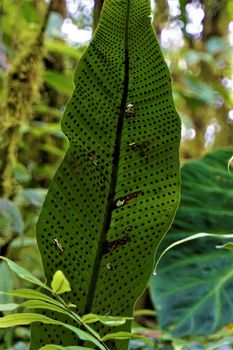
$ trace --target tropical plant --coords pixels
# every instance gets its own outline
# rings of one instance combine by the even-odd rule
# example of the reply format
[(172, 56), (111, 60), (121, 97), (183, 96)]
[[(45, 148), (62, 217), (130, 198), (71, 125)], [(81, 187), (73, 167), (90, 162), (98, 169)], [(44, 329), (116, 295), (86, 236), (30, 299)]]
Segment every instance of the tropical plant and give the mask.
[[(10, 258), (31, 271), (36, 276), (41, 279), (43, 275), (40, 259), (35, 240), (35, 224), (48, 187), (60, 162), (68, 146), (67, 137), (60, 131), (60, 119), (65, 104), (73, 89), (72, 77), (75, 67), (86, 47), (86, 43), (80, 44), (78, 31), (74, 41), (74, 25), (90, 34), (97, 25), (103, 0), (94, 0), (94, 8), (88, 5), (92, 2), (84, 0), (72, 2), (64, 0), (49, 2), (44, 0), (32, 1), (15, 1), (1, 0), (0, 5), (1, 18), (0, 29), (0, 84), (1, 116), (0, 125), (3, 119), (12, 126), (0, 138), (0, 171), (2, 180), (0, 185), (2, 197), (0, 201), (0, 254)], [(213, 148), (232, 145), (232, 28), (233, 14), (231, 1), (209, 1), (205, 0), (175, 1), (155, 0), (152, 4), (152, 23), (155, 29), (172, 76), (174, 100), (183, 124), (182, 142), (180, 152), (181, 162), (204, 155)], [(179, 320), (175, 320), (174, 328), (164, 321), (170, 316), (161, 312), (156, 301), (158, 316), (137, 316), (132, 325), (132, 331), (156, 339), (156, 349), (170, 350), (219, 349), (232, 343), (232, 325), (228, 323), (232, 316), (221, 312), (215, 323), (219, 325), (226, 324), (220, 330), (207, 336), (197, 336), (196, 323), (189, 335), (179, 333)], [(205, 255), (208, 262), (212, 261), (210, 272), (213, 284), (221, 282), (226, 277), (228, 269), (222, 266), (220, 273), (214, 272), (214, 266), (220, 270), (220, 262), (229, 261), (229, 274), (231, 266), (230, 251), (215, 248), (216, 244), (228, 249), (232, 246), (226, 240), (220, 241), (202, 237), (199, 241), (193, 240), (178, 246), (160, 261), (156, 278), (165, 285), (166, 270), (163, 265), (168, 263), (168, 271), (175, 271), (170, 278), (172, 282), (171, 289), (178, 282), (181, 292), (186, 279), (185, 267), (189, 268), (189, 279), (192, 272), (191, 266), (187, 264), (187, 256), (184, 251), (194, 257), (198, 272)], [(213, 232), (218, 235), (229, 234), (233, 229), (225, 230), (225, 219), (214, 220), (215, 214), (210, 219), (204, 211), (202, 220), (205, 224), (196, 231), (192, 229), (199, 220), (196, 214), (196, 208), (193, 204), (189, 209), (187, 215), (178, 213), (179, 221), (169, 235), (160, 252), (175, 241), (190, 238), (194, 234)], [(30, 335), (29, 326), (0, 329), (0, 350), (28, 350)], [(5, 263), (0, 263), (0, 289), (6, 291), (22, 288), (22, 281), (10, 273)], [(9, 113), (9, 120), (4, 117), (10, 96), (15, 96), (13, 108), (22, 112), (17, 126)], [(176, 270), (170, 267), (176, 254), (184, 261), (182, 275), (175, 280)], [(194, 193), (193, 179), (203, 170), (193, 166), (190, 170), (190, 185), (186, 185), (188, 194)], [(210, 180), (208, 194), (200, 193), (208, 206), (219, 201), (206, 199), (216, 188), (216, 182)], [(129, 349), (148, 350), (152, 347), (136, 339), (131, 341)], [(55, 233), (49, 243), (59, 253), (59, 248), (68, 249)], [(147, 289), (135, 307), (146, 308), (151, 307)], [(0, 304), (18, 303), (18, 298), (7, 294), (0, 294)], [(39, 59), (38, 63), (31, 61), (26, 70), (26, 75), (30, 80), (25, 79), (24, 63), (37, 52)], [(228, 279), (220, 288), (220, 305), (223, 305), (223, 295), (232, 279)], [(200, 178), (200, 182), (211, 178), (215, 168), (210, 166), (206, 175)], [(142, 62), (145, 49), (137, 46), (137, 55)], [(206, 318), (202, 325), (211, 330), (212, 325)], [(212, 223), (223, 226), (224, 230), (218, 233)], [(195, 216), (196, 220), (193, 225), (187, 225), (187, 217), (191, 219)], [(219, 209), (215, 213), (227, 212), (230, 202), (228, 197), (225, 211)], [(221, 197), (221, 192), (228, 193), (219, 186), (216, 196)], [(177, 311), (169, 303), (169, 309), (173, 316)], [(41, 30), (44, 34), (43, 40), (36, 41)], [(203, 252), (198, 264), (196, 251)], [(165, 295), (158, 293), (158, 299), (164, 300)], [(206, 277), (206, 285), (210, 286), (210, 278)], [(182, 207), (188, 206), (189, 202), (184, 201)], [(32, 286), (26, 282), (25, 289)], [(203, 294), (202, 284), (198, 284)], [(189, 311), (184, 308), (183, 315)], [(7, 310), (1, 313), (7, 316)], [(218, 262), (213, 258), (218, 255)], [(189, 310), (194, 309), (191, 303)], [(142, 125), (134, 123), (138, 128)], [(135, 147), (133, 139), (131, 147)], [(196, 26), (198, 19), (201, 23)], [(187, 231), (182, 229), (186, 225)]]
[[(134, 302), (146, 287), (153, 268), (155, 252), (159, 243), (171, 224), (178, 204), (179, 196), (179, 170), (178, 151), (180, 135), (180, 122), (172, 100), (169, 73), (150, 22), (150, 4), (148, 0), (126, 1), (107, 0), (103, 8), (100, 23), (92, 41), (79, 62), (75, 75), (75, 90), (66, 108), (62, 121), (62, 129), (68, 138), (70, 145), (65, 157), (54, 178), (43, 206), (37, 228), (37, 239), (47, 280), (51, 282), (54, 272), (58, 269), (64, 272), (71, 284), (71, 291), (64, 294), (64, 300), (75, 304), (81, 315), (91, 313), (105, 315), (132, 317)], [(32, 327), (31, 350), (35, 350), (51, 341), (65, 345), (77, 345), (78, 339), (67, 330), (61, 334), (56, 326), (37, 325)], [(111, 349), (127, 349), (129, 341), (119, 342), (108, 343)], [(101, 336), (109, 332), (107, 326), (95, 326)], [(129, 331), (132, 323), (128, 321), (120, 327), (120, 331)], [(67, 321), (64, 316), (56, 315), (57, 320)], [(144, 56), (138, 56), (138, 51), (144, 51)]]
[[(0, 292), (11, 296), (30, 299), (20, 304), (12, 303), (4, 304), (0, 305), (0, 312), (8, 312), (20, 308), (25, 308), (34, 309), (34, 313), (21, 313), (6, 315), (0, 319), (0, 328), (6, 328), (19, 325), (27, 325), (35, 322), (39, 322), (43, 324), (59, 325), (71, 331), (80, 339), (91, 343), (101, 350), (106, 350), (110, 349), (103, 343), (108, 339), (127, 339), (132, 338), (139, 339), (149, 344), (153, 343), (143, 336), (125, 332), (119, 332), (108, 334), (101, 338), (99, 334), (88, 325), (98, 322), (109, 327), (119, 326), (125, 323), (128, 318), (96, 315), (94, 314), (88, 314), (81, 317), (73, 310), (77, 305), (64, 302), (60, 295), (65, 293), (71, 291), (70, 284), (64, 275), (62, 271), (58, 270), (54, 275), (50, 287), (39, 280), (29, 272), (5, 257), (1, 257), (16, 274), (21, 278), (34, 284), (42, 288), (43, 293), (37, 291), (32, 289), (21, 289), (12, 291), (7, 293)], [(65, 323), (59, 321), (54, 317), (50, 318), (35, 312), (35, 309), (45, 309), (56, 313), (65, 315), (72, 320), (76, 327), (66, 321)], [(77, 350), (81, 349), (85, 350), (89, 350), (90, 348), (80, 346), (65, 347), (54, 344), (48, 344), (39, 348), (39, 350), (52, 350), (56, 349), (61, 350), (70, 349)], [(44, 293), (46, 290), (51, 296)], [(80, 329), (81, 327), (85, 330)]]
[[(232, 172), (228, 165), (233, 153), (233, 148), (216, 150), (200, 159), (191, 162), (183, 166), (181, 173), (182, 184), (181, 201), (175, 220), (169, 233), (159, 249), (162, 251), (171, 244), (174, 246), (159, 262), (156, 275), (152, 278), (150, 288), (152, 299), (157, 310), (160, 324), (164, 329), (168, 329), (174, 336), (179, 337), (190, 335), (209, 335), (219, 330), (222, 326), (233, 322), (232, 305), (233, 301), (231, 292), (233, 283), (231, 243), (225, 244), (228, 235), (232, 237), (233, 231), (233, 217), (231, 208), (233, 204), (233, 181)], [(216, 249), (216, 245), (227, 250)], [(180, 239), (182, 244), (178, 245)]]

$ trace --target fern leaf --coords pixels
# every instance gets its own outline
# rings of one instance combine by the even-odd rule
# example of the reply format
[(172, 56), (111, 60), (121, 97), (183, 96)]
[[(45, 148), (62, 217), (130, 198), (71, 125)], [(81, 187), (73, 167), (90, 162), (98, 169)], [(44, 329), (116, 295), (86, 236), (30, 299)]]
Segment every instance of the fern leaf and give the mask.
[[(79, 62), (75, 75), (75, 88), (62, 119), (62, 129), (70, 141), (69, 149), (53, 180), (43, 207), (37, 227), (37, 239), (43, 262), (45, 273), (49, 283), (55, 271), (59, 269), (64, 272), (70, 282), (72, 291), (64, 295), (67, 301), (77, 305), (77, 312), (81, 315), (89, 313), (117, 316), (132, 316), (134, 303), (146, 287), (154, 266), (154, 256), (159, 243), (171, 224), (179, 201), (179, 167), (178, 152), (180, 137), (180, 121), (173, 104), (169, 73), (151, 25), (149, 0), (105, 0), (100, 23), (92, 41)], [(31, 350), (36, 350), (41, 346), (52, 342), (64, 345), (78, 345), (78, 340), (70, 333), (62, 333), (51, 325), (33, 327)], [(126, 350), (128, 341), (117, 341), (111, 344), (111, 349)], [(102, 336), (111, 329), (101, 325), (95, 327)], [(119, 331), (129, 331), (132, 324), (128, 321), (119, 327)], [(63, 316), (55, 315), (58, 320)]]

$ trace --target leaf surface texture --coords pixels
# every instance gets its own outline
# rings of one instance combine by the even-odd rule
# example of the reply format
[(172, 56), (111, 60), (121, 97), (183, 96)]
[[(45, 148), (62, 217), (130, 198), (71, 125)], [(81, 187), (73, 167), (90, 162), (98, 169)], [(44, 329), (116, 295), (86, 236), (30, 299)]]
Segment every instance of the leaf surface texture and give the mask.
[[(153, 269), (155, 250), (171, 223), (179, 200), (179, 169), (178, 152), (180, 136), (180, 122), (173, 103), (170, 84), (170, 76), (151, 25), (149, 0), (106, 0), (102, 12), (101, 20), (93, 39), (79, 62), (75, 75), (75, 88), (62, 119), (62, 129), (70, 141), (70, 146), (49, 190), (38, 224), (37, 238), (48, 283), (57, 269), (62, 270), (70, 282), (72, 291), (67, 294), (67, 301), (77, 305), (77, 312), (82, 315), (89, 313), (114, 316), (132, 316), (134, 303), (146, 286)], [(69, 334), (60, 335), (56, 329), (41, 326), (40, 332), (36, 329), (33, 333), (32, 350), (51, 342), (67, 345), (78, 345), (77, 340)], [(111, 343), (111, 349), (127, 350), (128, 340)], [(112, 329), (99, 324), (96, 329), (102, 336)], [(123, 331), (130, 331), (131, 321), (118, 328)], [(54, 239), (60, 243), (55, 245)]]
[[(230, 240), (228, 239), (207, 237), (198, 239), (182, 244), (166, 253), (159, 263), (156, 276), (153, 276), (151, 283), (151, 293), (161, 326), (165, 329), (169, 329), (176, 336), (201, 335), (205, 336), (214, 333), (224, 325), (233, 322), (233, 256), (232, 251), (223, 249), (216, 249), (216, 247)], [(233, 175), (228, 170), (228, 162), (232, 155), (233, 149), (219, 149), (202, 158), (184, 165), (181, 172), (182, 186), (180, 206), (171, 229), (162, 244), (160, 250), (172, 243), (198, 233), (203, 232), (221, 235), (229, 235), (233, 233)]]

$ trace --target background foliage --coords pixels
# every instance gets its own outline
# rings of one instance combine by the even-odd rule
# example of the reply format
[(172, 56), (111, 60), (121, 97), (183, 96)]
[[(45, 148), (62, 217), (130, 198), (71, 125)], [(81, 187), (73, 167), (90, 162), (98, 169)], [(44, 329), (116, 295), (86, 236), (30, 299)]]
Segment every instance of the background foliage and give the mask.
[[(0, 160), (1, 186), (0, 213), (0, 242), (1, 254), (9, 257), (29, 269), (38, 277), (42, 277), (42, 269), (35, 241), (35, 226), (40, 208), (51, 180), (67, 148), (67, 140), (60, 130), (60, 118), (65, 105), (73, 89), (72, 78), (76, 63), (86, 46), (96, 22), (101, 1), (96, 1), (94, 10), (92, 1), (70, 0), (53, 1), (47, 13), (47, 3), (43, 0), (20, 0), (16, 1), (0, 0), (0, 87), (1, 113)], [(181, 147), (181, 159), (184, 164), (193, 159), (198, 158), (217, 148), (232, 146), (233, 98), (232, 46), (233, 42), (233, 2), (229, 0), (188, 0), (159, 0), (152, 2), (153, 14), (153, 23), (172, 75), (175, 102), (183, 123), (183, 137)], [(198, 349), (210, 343), (225, 341), (229, 345), (232, 341), (232, 325), (228, 323), (225, 327), (207, 338), (195, 336), (183, 338), (162, 332), (154, 317), (137, 316), (136, 330), (148, 334), (156, 339), (157, 349)], [(29, 328), (18, 327), (14, 330), (0, 332), (0, 349), (26, 350), (29, 337)], [(0, 264), (0, 290), (7, 290), (22, 286), (21, 282), (11, 275), (4, 264)], [(223, 220), (214, 215), (215, 223), (205, 220), (205, 229), (208, 233), (213, 226), (224, 234)], [(150, 307), (149, 300), (144, 297), (139, 303), (139, 307)], [(135, 341), (131, 349), (149, 349)], [(0, 302), (10, 302), (10, 297), (0, 296)], [(229, 219), (228, 234), (233, 227), (232, 219)], [(206, 176), (210, 176), (214, 170), (210, 167)], [(226, 255), (226, 251), (217, 253), (222, 257)], [(189, 233), (193, 232), (193, 226), (188, 228)], [(194, 166), (191, 171), (195, 174), (196, 170)], [(220, 350), (222, 343), (216, 345)], [(211, 207), (211, 202), (205, 205)], [(186, 251), (184, 247), (180, 254)], [(205, 242), (202, 252), (205, 251)]]
[[(164, 328), (168, 328), (175, 336), (193, 335), (210, 335), (227, 323), (233, 322), (232, 302), (233, 272), (232, 268), (233, 258), (232, 250), (226, 249), (216, 249), (216, 245), (224, 244), (224, 240), (212, 237), (204, 237), (196, 240), (186, 242), (169, 251), (162, 259), (158, 266), (157, 275), (152, 277), (151, 286), (151, 294), (157, 310), (160, 323)], [(181, 178), (182, 182), (181, 200), (179, 208), (169, 234), (161, 245), (160, 250), (164, 250), (164, 246), (198, 233), (207, 233), (220, 235), (232, 233), (232, 223), (233, 191), (233, 183), (232, 174), (228, 173), (227, 163), (232, 154), (233, 149), (222, 149), (211, 153), (202, 158), (183, 165)]]

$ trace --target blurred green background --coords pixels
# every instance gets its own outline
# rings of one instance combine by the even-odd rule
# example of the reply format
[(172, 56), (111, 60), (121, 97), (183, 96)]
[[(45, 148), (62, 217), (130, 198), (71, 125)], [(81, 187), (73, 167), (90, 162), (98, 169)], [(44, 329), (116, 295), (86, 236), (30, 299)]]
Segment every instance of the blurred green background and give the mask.
[[(102, 0), (53, 0), (48, 7), (48, 0), (0, 0), (0, 193), (0, 243), (1, 255), (7, 256), (27, 268), (37, 276), (42, 278), (42, 269), (35, 239), (35, 226), (42, 203), (51, 180), (69, 144), (60, 129), (60, 120), (67, 101), (72, 92), (74, 70), (79, 59), (90, 41), (99, 18)], [(151, 0), (152, 22), (172, 76), (173, 95), (176, 107), (182, 120), (181, 165), (202, 157), (218, 148), (229, 148), (233, 146), (233, 0)], [(186, 338), (176, 338), (168, 333), (162, 333), (158, 321), (144, 318), (144, 326), (157, 340), (157, 349), (200, 349), (200, 339)], [(13, 331), (0, 332), (0, 350), (26, 350), (29, 339), (29, 330), (25, 327), (18, 327)], [(7, 290), (23, 286), (1, 263), (0, 268), (0, 290)], [(227, 319), (225, 328), (211, 338), (201, 338), (205, 344), (233, 337), (233, 326)], [(228, 217), (230, 229), (221, 233), (232, 233), (233, 229), (232, 217)], [(152, 307), (146, 297), (141, 302), (140, 307)], [(132, 349), (147, 349), (136, 342), (131, 344)], [(225, 167), (231, 168), (231, 162), (227, 163), (232, 153), (228, 151)], [(9, 297), (0, 295), (0, 303), (9, 302)], [(202, 179), (208, 178), (214, 170), (208, 169)], [(211, 233), (211, 223), (206, 222), (205, 231)], [(233, 188), (229, 185), (226, 192)], [(210, 189), (216, 185), (210, 185)]]

